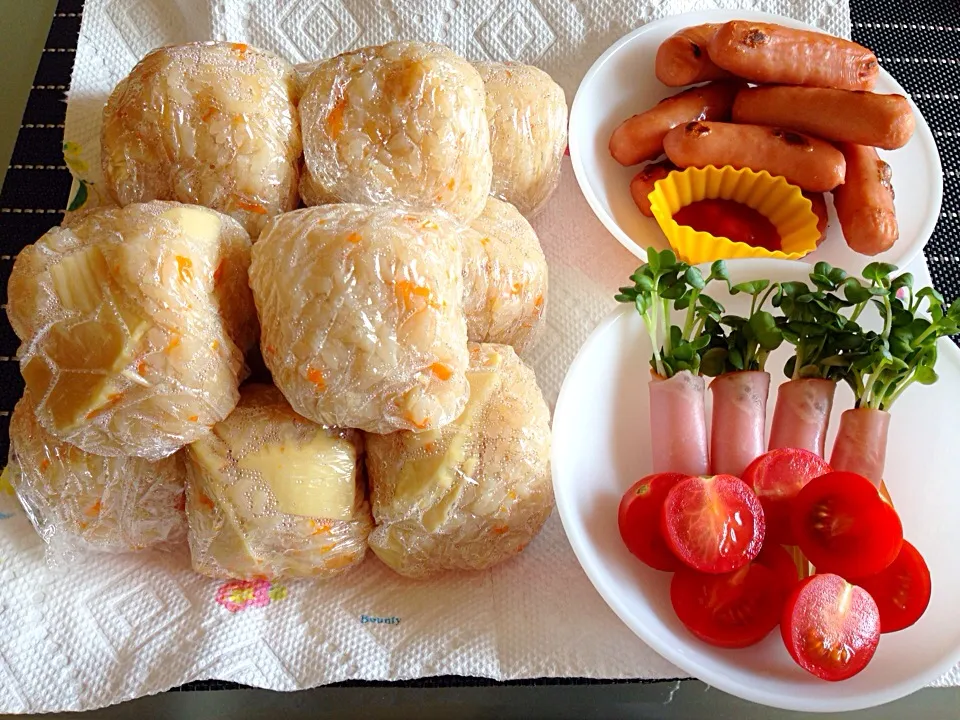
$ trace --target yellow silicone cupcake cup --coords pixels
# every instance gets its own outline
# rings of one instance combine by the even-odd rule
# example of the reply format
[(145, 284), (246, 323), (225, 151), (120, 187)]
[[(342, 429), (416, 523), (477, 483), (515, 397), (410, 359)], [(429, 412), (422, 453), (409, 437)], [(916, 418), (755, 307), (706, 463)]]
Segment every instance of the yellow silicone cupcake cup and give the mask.
[[(656, 182), (649, 196), (652, 212), (673, 250), (681, 260), (693, 264), (706, 263), (719, 259), (760, 258), (798, 259), (816, 249), (818, 237), (817, 218), (810, 201), (802, 195), (800, 188), (790, 184), (781, 176), (774, 177), (765, 171), (708, 166), (671, 172), (667, 177)], [(782, 251), (773, 251), (720, 237), (678, 224), (672, 216), (683, 207), (703, 199), (726, 199), (742, 203), (766, 216), (776, 228), (781, 240)]]

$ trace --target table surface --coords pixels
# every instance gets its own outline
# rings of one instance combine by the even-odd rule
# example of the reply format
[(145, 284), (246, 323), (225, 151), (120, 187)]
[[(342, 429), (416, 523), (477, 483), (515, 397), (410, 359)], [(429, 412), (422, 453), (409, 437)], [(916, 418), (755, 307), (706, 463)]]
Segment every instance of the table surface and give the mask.
[[(628, 681), (546, 680), (502, 683), (470, 678), (437, 678), (405, 683), (347, 683), (294, 693), (280, 693), (255, 689), (220, 689), (224, 683), (195, 683), (176, 690), (86, 714), (102, 718), (181, 717), (239, 718), (283, 715), (290, 720), (302, 717), (323, 718), (449, 717), (454, 711), (463, 717), (642, 718), (782, 719), (815, 717), (806, 714), (775, 711), (734, 698), (696, 681)], [(956, 103), (960, 89), (960, 8), (955, 0), (931, 0), (904, 4), (899, 0), (851, 0), (855, 38), (875, 48), (886, 68), (906, 86), (929, 120), (946, 112), (948, 130), (936, 133), (945, 171), (944, 214), (927, 254), (936, 285), (950, 298), (960, 293), (960, 259), (957, 255), (960, 193), (956, 163), (960, 149)], [(44, 166), (20, 162), (21, 148), (32, 144), (23, 134), (11, 164), (18, 132), (52, 135), (42, 141), (54, 147), (61, 138), (63, 109), (49, 105), (60, 100), (69, 79), (69, 65), (53, 51), (44, 57), (46, 35), (72, 35), (75, 43), (83, 0), (0, 0), (0, 99), (0, 186), (9, 169), (17, 174), (16, 179), (47, 200), (41, 206), (52, 209), (64, 206), (70, 178), (42, 179), (31, 172)], [(924, 690), (900, 701), (868, 711), (842, 715), (846, 719), (892, 720), (960, 717), (960, 688)], [(906, 43), (915, 47), (898, 47), (893, 35), (900, 30), (916, 35)], [(59, 217), (36, 218), (20, 213), (23, 221), (55, 224)], [(6, 455), (6, 422), (0, 422), (0, 455)], [(21, 195), (14, 187), (4, 187), (0, 199)], [(11, 234), (30, 231), (26, 226), (8, 225)], [(938, 31), (927, 54), (928, 31)], [(54, 154), (44, 159), (59, 166), (62, 161)], [(40, 115), (46, 122), (26, 122)], [(65, 714), (50, 714), (44, 718), (69, 717)], [(49, 47), (62, 47), (59, 40)]]

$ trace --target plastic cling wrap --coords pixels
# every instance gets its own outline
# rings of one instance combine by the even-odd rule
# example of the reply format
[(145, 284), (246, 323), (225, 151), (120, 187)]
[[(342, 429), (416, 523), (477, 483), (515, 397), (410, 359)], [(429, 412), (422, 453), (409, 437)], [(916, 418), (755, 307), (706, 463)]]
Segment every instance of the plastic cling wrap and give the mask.
[(346, 53), (320, 64), (310, 77), (300, 107), (306, 165), (320, 189), (344, 202), (371, 203), (398, 203), (413, 210), (442, 209), (467, 222), (480, 214), (490, 189), (492, 164), (482, 82), (475, 68), (447, 48), (431, 43), (393, 42)]
[(219, 210), (238, 219), (255, 238), (270, 217), (297, 207), (298, 165), (302, 147), (296, 108), (298, 86), (292, 66), (275, 55), (240, 43), (206, 42), (160, 48), (148, 54), (114, 90), (104, 110), (101, 137), (101, 164), (108, 191), (122, 205), (156, 199), (194, 203)]
[(274, 380), (297, 412), (325, 426), (357, 428), (374, 433), (437, 428), (459, 416), (468, 394), (465, 372), (468, 362), (465, 321), (463, 314), (459, 229), (449, 220), (434, 215), (413, 213), (394, 208), (341, 204), (304, 209), (280, 216), (265, 231), (254, 248), (250, 280), (262, 326), (261, 351)]
[(439, 430), (417, 433), (405, 432), (367, 437), (367, 467), (376, 528), (370, 537), (370, 546), (383, 562), (401, 574), (416, 577), (451, 569), (478, 570), (492, 566), (518, 553), (535, 537), (552, 510), (554, 503), (549, 465), (550, 439), (549, 414), (532, 370), (523, 364), (510, 346), (470, 344), (470, 399), (457, 421)]
[(464, 304), (470, 341), (508, 344), (520, 352), (535, 340), (541, 329), (547, 295), (548, 271), (546, 260), (537, 235), (525, 218), (510, 204), (490, 197), (483, 212), (470, 226), (463, 239)]
[(132, 455), (158, 460), (206, 433), (210, 426), (227, 416), (237, 402), (239, 380), (244, 368), (242, 347), (257, 338), (255, 311), (246, 279), (251, 247), (248, 235), (234, 219), (205, 208), (158, 201), (95, 211), (75, 220), (68, 228), (54, 228), (18, 255), (8, 286), (8, 317), (22, 343), (18, 355), (23, 376), (36, 401), (39, 423), (53, 435), (88, 452), (109, 456)]
[(325, 191), (314, 179), (305, 165), (301, 169), (299, 184), (299, 192), (301, 200), (304, 206), (311, 207), (321, 205), (337, 203), (340, 202), (335, 197)]
[(477, 68), (484, 82), (486, 93), (486, 111), (490, 128), (490, 143), (493, 160), (492, 193), (513, 204), (527, 217), (531, 217), (542, 208), (559, 183), (561, 164), (567, 143), (567, 107), (564, 92), (546, 72), (528, 65), (492, 63), (477, 63)]
[(262, 385), (246, 385), (236, 410), (224, 421), (217, 424), (209, 436), (187, 447), (189, 537), (194, 570), (207, 575), (243, 579), (334, 575), (363, 561), (372, 521), (359, 468), (358, 432), (330, 430), (297, 415), (275, 387)]
[(40, 426), (34, 413), (34, 402), (28, 391), (16, 406), (10, 421), (11, 452), (7, 473), (24, 508), (41, 537), (58, 553), (90, 549), (115, 552), (125, 552), (182, 541), (185, 537), (183, 460), (180, 453), (154, 462), (134, 457), (104, 457), (87, 453), (54, 438)]

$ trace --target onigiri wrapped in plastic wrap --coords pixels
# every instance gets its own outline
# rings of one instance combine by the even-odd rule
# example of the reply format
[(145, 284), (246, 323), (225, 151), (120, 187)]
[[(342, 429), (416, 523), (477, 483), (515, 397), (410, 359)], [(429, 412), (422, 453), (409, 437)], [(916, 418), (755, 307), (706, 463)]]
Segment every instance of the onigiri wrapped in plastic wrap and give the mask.
[(18, 255), (9, 281), (7, 316), (22, 343), (18, 355), (22, 375), (37, 404), (38, 421), (50, 434), (87, 452), (110, 456), (132, 455), (158, 460), (206, 433), (211, 425), (226, 417), (239, 399), (238, 387), (244, 367), (243, 351), (255, 343), (258, 333), (255, 310), (247, 281), (251, 244), (247, 233), (234, 219), (206, 208), (157, 201), (92, 211), (65, 228), (54, 228)]
[(551, 513), (554, 503), (549, 465), (550, 443), (549, 413), (532, 370), (523, 364), (510, 346), (470, 344), (470, 399), (458, 420), (442, 429), (419, 433), (405, 432), (367, 437), (367, 469), (376, 528), (369, 538), (370, 546), (383, 562), (402, 575), (420, 577), (446, 570), (481, 570), (503, 561), (520, 552), (536, 536)]
[(482, 81), (475, 68), (450, 50), (438, 44), (401, 41), (346, 53), (321, 63), (310, 76), (299, 107), (306, 165), (322, 193), (349, 203), (395, 203), (414, 210), (442, 209), (466, 222), (480, 214), (490, 189), (492, 163)]
[(509, 344), (519, 352), (531, 345), (538, 335), (544, 318), (548, 279), (547, 263), (537, 235), (526, 219), (510, 204), (490, 197), (482, 214), (473, 221), (463, 237), (463, 269), (465, 290), (464, 303), (470, 341)]
[(562, 161), (567, 143), (567, 107), (564, 92), (547, 73), (529, 65), (493, 63), (477, 63), (476, 67), (483, 79), (486, 93), (486, 111), (490, 128), (490, 144), (493, 160), (492, 194), (516, 206), (523, 215), (531, 217), (541, 210), (559, 182)]
[(325, 191), (314, 179), (307, 168), (304, 165), (301, 169), (299, 184), (299, 193), (302, 204), (308, 207), (336, 203), (340, 202), (335, 197)]
[(438, 428), (459, 416), (469, 394), (465, 374), (468, 362), (465, 321), (462, 306), (460, 231), (452, 221), (435, 215), (410, 212), (396, 208), (338, 204), (299, 210), (273, 220), (254, 247), (250, 281), (263, 329), (261, 340), (262, 356), (274, 380), (298, 414), (332, 427), (351, 427), (374, 433)]
[(181, 453), (153, 462), (137, 457), (105, 457), (91, 454), (56, 439), (40, 426), (34, 413), (34, 401), (28, 390), (12, 414), (10, 424), (10, 458), (6, 473), (38, 533), (56, 552), (67, 554), (74, 550), (96, 550), (114, 552), (126, 552), (174, 544), (185, 540), (184, 490), (185, 470)]
[(188, 480), (187, 501), (190, 546), (194, 570), (208, 576), (246, 579), (335, 575), (361, 562), (367, 550), (366, 539), (373, 525), (360, 467), (359, 432), (330, 430), (297, 415), (275, 387), (264, 385), (246, 385), (237, 408), (206, 437), (186, 448)]
[(104, 110), (101, 137), (101, 159), (105, 184), (120, 205), (157, 199), (199, 204), (224, 212), (239, 220), (255, 239), (269, 217), (297, 208), (298, 169), (302, 146), (297, 116), (298, 84), (292, 66), (273, 54), (237, 42), (200, 42), (157, 49), (148, 54), (115, 88)]

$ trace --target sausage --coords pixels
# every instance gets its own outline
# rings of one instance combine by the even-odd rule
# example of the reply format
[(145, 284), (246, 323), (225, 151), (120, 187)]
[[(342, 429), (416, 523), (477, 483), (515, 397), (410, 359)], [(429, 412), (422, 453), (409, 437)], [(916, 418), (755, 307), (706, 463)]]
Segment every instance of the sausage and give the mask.
[(817, 217), (817, 229), (820, 234), (816, 242), (818, 247), (826, 239), (826, 233), (829, 217), (825, 198), (823, 193), (812, 193), (804, 191), (803, 196), (811, 201), (812, 210)]
[(728, 165), (738, 169), (748, 168), (758, 172), (764, 170), (775, 176), (783, 176), (790, 183), (812, 192), (821, 192), (831, 190), (844, 181), (844, 158), (840, 151), (825, 141), (791, 131), (753, 125), (737, 125), (729, 123), (695, 121), (671, 130), (664, 138), (664, 149), (669, 159), (681, 168), (713, 165), (718, 168)]
[(655, 62), (655, 73), (657, 78), (667, 86), (676, 87), (695, 84), (711, 80), (717, 80), (731, 77), (730, 73), (720, 68), (710, 60), (707, 49), (708, 43), (720, 26), (719, 24), (704, 24), (683, 29), (662, 42), (658, 49)]
[(887, 411), (865, 408), (856, 408), (843, 411), (829, 464), (833, 470), (852, 472), (867, 478), (879, 487), (883, 479), (890, 415)]
[(649, 384), (651, 457), (654, 472), (679, 472), (693, 476), (706, 475), (708, 471), (708, 451), (704, 396), (705, 381), (703, 377), (684, 370), (667, 379), (653, 378)]
[(663, 100), (646, 112), (633, 116), (622, 123), (612, 134), (609, 145), (610, 152), (614, 159), (624, 166), (628, 166), (655, 159), (663, 153), (663, 137), (671, 128), (695, 120), (718, 120), (729, 119), (734, 97), (743, 84), (717, 82), (684, 91)]
[(648, 164), (640, 170), (630, 183), (630, 192), (641, 213), (647, 217), (653, 217), (649, 195), (655, 188), (655, 183), (664, 178), (671, 172), (677, 168), (669, 159), (660, 162)]
[(770, 374), (762, 371), (741, 371), (721, 374), (711, 382), (710, 387), (713, 394), (712, 425), (710, 452), (711, 474), (728, 474), (741, 477), (746, 467), (764, 452), (767, 402), (770, 383)]
[(867, 255), (875, 255), (891, 248), (900, 236), (895, 212), (891, 170), (889, 165), (880, 159), (874, 148), (842, 142), (839, 146), (846, 160), (847, 171), (845, 183), (834, 190), (834, 204), (844, 237), (849, 247), (856, 252)]
[(908, 101), (901, 95), (821, 88), (785, 86), (747, 88), (739, 92), (734, 104), (732, 117), (734, 122), (784, 127), (832, 141), (849, 142), (888, 149), (896, 149), (906, 144), (914, 132), (915, 119)]
[(756, 83), (800, 85), (851, 90), (872, 90), (880, 69), (877, 58), (870, 50), (856, 43), (819, 32), (793, 29), (774, 24), (740, 20), (728, 22), (721, 26), (708, 44), (708, 54), (714, 63), (736, 75)]
[(803, 448), (824, 457), (826, 435), (833, 404), (837, 383), (833, 381), (817, 378), (798, 378), (782, 383), (778, 389), (778, 395), (771, 427), (768, 449), (772, 450), (780, 448)]

